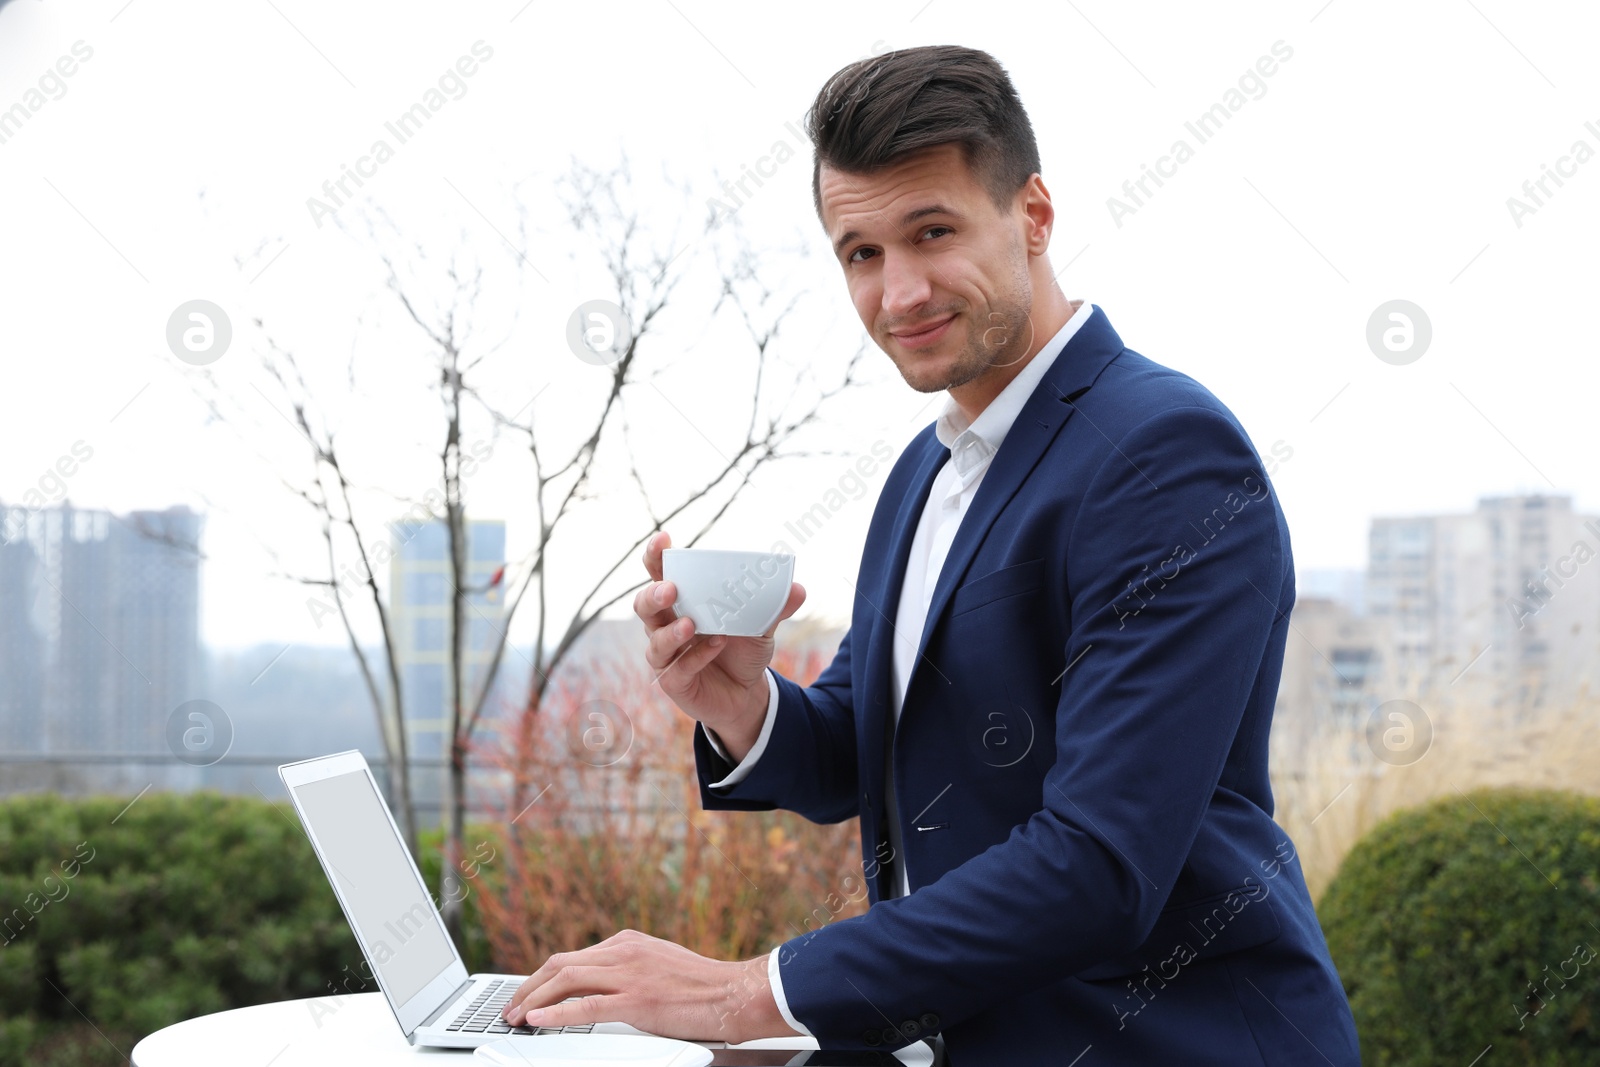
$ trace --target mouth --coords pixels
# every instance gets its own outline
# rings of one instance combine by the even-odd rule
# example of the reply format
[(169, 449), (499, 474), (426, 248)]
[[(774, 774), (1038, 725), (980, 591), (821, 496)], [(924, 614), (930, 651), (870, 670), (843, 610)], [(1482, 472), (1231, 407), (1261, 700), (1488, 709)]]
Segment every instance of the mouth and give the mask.
[(904, 347), (912, 349), (926, 347), (940, 341), (948, 331), (957, 315), (951, 315), (913, 331), (891, 331), (891, 335)]

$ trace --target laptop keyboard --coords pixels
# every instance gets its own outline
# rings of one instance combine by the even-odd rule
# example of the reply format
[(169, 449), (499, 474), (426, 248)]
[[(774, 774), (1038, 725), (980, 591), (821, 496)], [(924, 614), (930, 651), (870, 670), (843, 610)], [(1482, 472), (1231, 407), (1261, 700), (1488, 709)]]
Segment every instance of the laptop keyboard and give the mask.
[(503, 1009), (508, 1005), (520, 982), (496, 980), (485, 984), (457, 1017), (446, 1027), (447, 1031), (470, 1033), (537, 1035), (564, 1033), (590, 1033), (594, 1023), (578, 1024), (561, 1027), (543, 1027), (511, 1026), (502, 1016)]

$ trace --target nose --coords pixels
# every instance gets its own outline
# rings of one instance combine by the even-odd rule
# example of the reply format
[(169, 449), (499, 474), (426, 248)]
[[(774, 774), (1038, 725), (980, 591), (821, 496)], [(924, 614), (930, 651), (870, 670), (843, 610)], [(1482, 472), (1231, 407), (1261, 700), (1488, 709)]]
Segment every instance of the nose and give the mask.
[(883, 310), (888, 316), (896, 318), (908, 315), (927, 302), (931, 296), (930, 265), (924, 256), (913, 250), (890, 249), (883, 252), (882, 281), (883, 288), (882, 301)]

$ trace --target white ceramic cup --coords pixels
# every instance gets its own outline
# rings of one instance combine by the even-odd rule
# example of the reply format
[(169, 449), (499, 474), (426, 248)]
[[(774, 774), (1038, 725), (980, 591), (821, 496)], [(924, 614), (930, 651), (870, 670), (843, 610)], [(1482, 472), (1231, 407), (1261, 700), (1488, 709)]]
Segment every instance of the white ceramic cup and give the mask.
[(673, 605), (676, 616), (692, 618), (697, 635), (762, 636), (778, 619), (787, 600), (793, 579), (794, 555), (786, 553), (728, 550), (667, 548), (662, 553), (663, 579), (674, 583), (678, 595)]

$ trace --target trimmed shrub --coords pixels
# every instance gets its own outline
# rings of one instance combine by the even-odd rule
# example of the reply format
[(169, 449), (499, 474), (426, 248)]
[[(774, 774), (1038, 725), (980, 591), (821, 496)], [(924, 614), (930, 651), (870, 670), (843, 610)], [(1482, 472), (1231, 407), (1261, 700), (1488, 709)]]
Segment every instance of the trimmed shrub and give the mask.
[(1392, 816), (1360, 841), (1349, 854), (1319, 904), (1320, 919), (1355, 1015), (1364, 1061), (1370, 1067), (1471, 1063), (1492, 1044), (1489, 1063), (1550, 1067), (1600, 1063), (1600, 799), (1568, 793), (1520, 789), (1483, 789), (1454, 795)]
[(346, 969), (360, 974), (361, 955), (292, 809), (241, 796), (149, 793), (129, 806), (130, 798), (23, 795), (0, 803), (0, 1064), (121, 1064), (140, 1037), (183, 1019), (239, 1006), (324, 994)]

